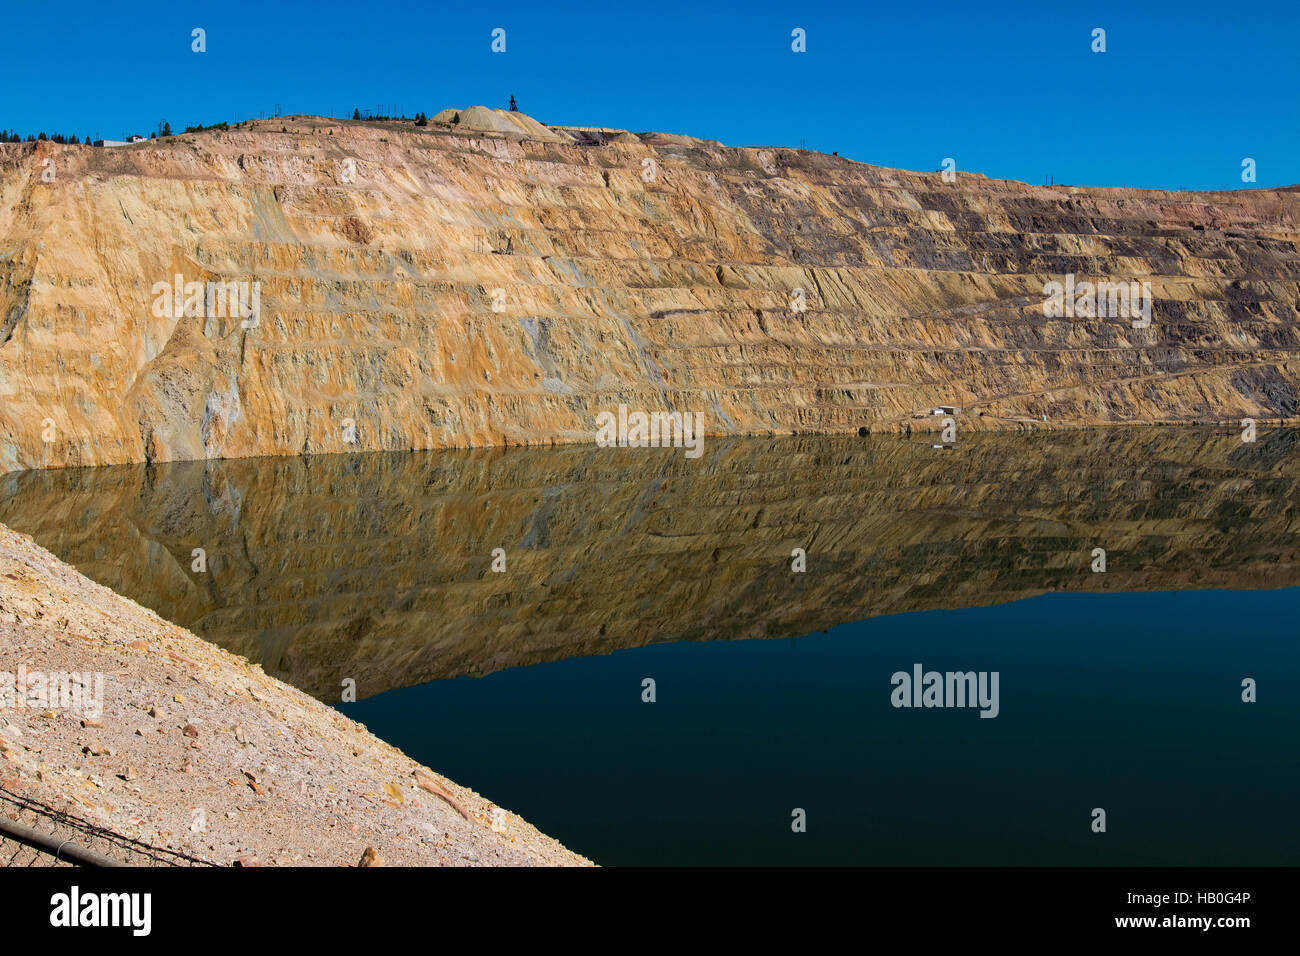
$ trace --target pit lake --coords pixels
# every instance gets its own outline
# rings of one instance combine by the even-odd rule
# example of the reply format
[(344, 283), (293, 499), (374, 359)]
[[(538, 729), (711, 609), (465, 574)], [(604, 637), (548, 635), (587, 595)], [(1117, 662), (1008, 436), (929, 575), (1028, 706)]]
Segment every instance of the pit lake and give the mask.
[[(485, 795), (599, 864), (1300, 864), (1298, 733), (1300, 670), (1300, 432), (1272, 430), (1246, 445), (1238, 432), (1146, 428), (976, 436), (947, 449), (907, 437), (706, 439), (703, 457), (687, 460), (679, 449), (565, 447), (229, 460), (0, 475), (0, 518), (93, 578), (343, 711), (420, 762)], [(996, 677), (994, 702), (967, 698), (947, 674)]]

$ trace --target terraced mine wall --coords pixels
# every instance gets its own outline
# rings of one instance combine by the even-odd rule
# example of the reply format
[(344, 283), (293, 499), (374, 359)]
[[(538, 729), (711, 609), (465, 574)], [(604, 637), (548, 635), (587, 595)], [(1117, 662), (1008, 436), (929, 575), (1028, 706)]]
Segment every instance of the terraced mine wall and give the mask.
[[(709, 435), (932, 428), (937, 405), (960, 406), (959, 429), (1284, 418), (1300, 415), (1300, 194), (1286, 189), (1193, 193), (1044, 186), (887, 169), (795, 149), (734, 148), (681, 136), (556, 128), (543, 137), (296, 116), (106, 150), (42, 143), (0, 145), (0, 471), (80, 465), (593, 440), (599, 413), (628, 408), (698, 413)], [(1048, 285), (1065, 281), (1148, 283), (1151, 324), (1044, 309)]]

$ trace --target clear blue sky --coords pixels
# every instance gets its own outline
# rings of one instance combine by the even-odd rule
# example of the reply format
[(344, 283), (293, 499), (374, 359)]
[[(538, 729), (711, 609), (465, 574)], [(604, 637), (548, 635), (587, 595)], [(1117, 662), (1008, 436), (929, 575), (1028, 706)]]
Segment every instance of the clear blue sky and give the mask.
[[(227, 0), (217, 3), (0, 0), (0, 127), (112, 138), (151, 131), (164, 118), (175, 128), (282, 112), (350, 115), (354, 107), (433, 112), (448, 106), (505, 106), (513, 93), (523, 110), (544, 122), (689, 133), (735, 145), (805, 146), (876, 164), (931, 171), (952, 156), (960, 169), (1024, 181), (1179, 188), (1242, 188), (1241, 159), (1257, 160), (1258, 186), (1300, 184), (1300, 5), (1297, 0), (1145, 2), (903, 2), (653, 2), (399, 3), (390, 0), (294, 2)], [(206, 29), (207, 53), (191, 53), (191, 29)], [(791, 52), (791, 30), (806, 29), (807, 53)], [(491, 53), (491, 30), (506, 29), (506, 53)], [(1094, 27), (1106, 29), (1107, 52), (1091, 52)]]

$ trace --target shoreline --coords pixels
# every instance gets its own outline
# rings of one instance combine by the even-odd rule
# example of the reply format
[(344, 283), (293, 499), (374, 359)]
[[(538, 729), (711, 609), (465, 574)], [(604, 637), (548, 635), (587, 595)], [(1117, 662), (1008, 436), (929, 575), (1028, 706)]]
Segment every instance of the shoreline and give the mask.
[(213, 865), (359, 865), (436, 866), (461, 865), (593, 865), (514, 814), (419, 764), (339, 712), (81, 574), (20, 533), (0, 524), (0, 671), (12, 689), (20, 666), (27, 677), (58, 673), (91, 675), (84, 700), (75, 695), (50, 708), (30, 683), (24, 706), (8, 698), (0, 708), (0, 810), (12, 821), (19, 803), (47, 808), (119, 841)]
[[(593, 437), (552, 436), (544, 439), (461, 445), (453, 444), (401, 449), (383, 448), (359, 448), (344, 450), (321, 450), (304, 453), (229, 455), (207, 457), (152, 459), (148, 458), (90, 464), (58, 463), (0, 471), (0, 477), (24, 473), (129, 466), (146, 466), (262, 459), (303, 459), (327, 456), (410, 454), (440, 452), (500, 451), (581, 446), (600, 447)], [(1120, 421), (1103, 423), (1043, 422), (1032, 419), (1008, 419), (960, 414), (956, 419), (960, 434), (1003, 435), (1017, 433), (1099, 432), (1114, 429), (1166, 428), (1241, 431), (1240, 419), (1219, 420)], [(891, 421), (845, 429), (784, 430), (710, 433), (706, 430), (698, 433), (704, 445), (718, 441), (820, 437), (863, 438), (937, 433), (942, 431), (942, 417), (932, 415), (899, 422)], [(1300, 418), (1255, 416), (1256, 427), (1284, 428), (1300, 426)]]

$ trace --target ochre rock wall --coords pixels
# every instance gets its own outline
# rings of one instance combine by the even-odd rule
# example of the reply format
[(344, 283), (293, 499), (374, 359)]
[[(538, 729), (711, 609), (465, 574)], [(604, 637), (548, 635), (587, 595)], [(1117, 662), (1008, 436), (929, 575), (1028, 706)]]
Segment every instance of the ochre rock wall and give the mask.
[[(1052, 187), (881, 168), (791, 149), (729, 148), (687, 137), (571, 129), (554, 142), (405, 124), (353, 123), (299, 116), (107, 150), (39, 143), (0, 146), (0, 471), (106, 463), (593, 440), (596, 413), (618, 408), (699, 412), (710, 435), (932, 428), (931, 406), (961, 405), (960, 428), (1211, 420), (1288, 418), (1300, 412), (1300, 193), (1283, 189), (1198, 193)], [(1152, 327), (1135, 330), (1127, 319), (1044, 318), (1043, 285), (1072, 272), (1082, 278), (1149, 281), (1154, 299)], [(256, 329), (228, 317), (155, 315), (155, 282), (256, 279), (263, 309)], [(807, 311), (793, 310), (794, 290), (804, 289)]]

